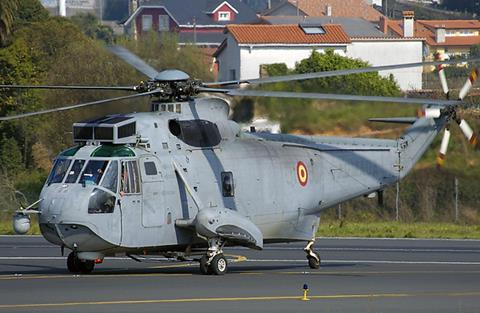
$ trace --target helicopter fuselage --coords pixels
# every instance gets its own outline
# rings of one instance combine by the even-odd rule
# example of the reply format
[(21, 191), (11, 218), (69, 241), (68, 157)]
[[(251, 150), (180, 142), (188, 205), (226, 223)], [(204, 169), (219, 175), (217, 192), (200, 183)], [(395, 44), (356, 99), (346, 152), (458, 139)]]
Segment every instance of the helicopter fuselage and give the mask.
[[(350, 199), (382, 190), (405, 175), (420, 155), (410, 155), (407, 163), (401, 166), (400, 153), (408, 154), (408, 148), (402, 145), (402, 140), (344, 138), (274, 134), (258, 132), (240, 132), (238, 125), (228, 119), (228, 105), (221, 99), (209, 99), (202, 103), (198, 99), (194, 103), (182, 102), (181, 113), (169, 112), (134, 113), (126, 116), (136, 121), (136, 144), (112, 144), (94, 140), (82, 142), (59, 155), (41, 194), (39, 223), (42, 233), (47, 240), (83, 254), (83, 258), (94, 259), (119, 252), (185, 252), (206, 245), (205, 235), (194, 225), (201, 211), (211, 211), (218, 215), (231, 211), (235, 218), (226, 227), (238, 229), (230, 234), (237, 233), (252, 237), (248, 240), (232, 240), (233, 243), (261, 248), (264, 243), (309, 240), (316, 235), (321, 211)], [(430, 125), (433, 134), (439, 126), (434, 123)], [(219, 220), (205, 222), (206, 227)]]

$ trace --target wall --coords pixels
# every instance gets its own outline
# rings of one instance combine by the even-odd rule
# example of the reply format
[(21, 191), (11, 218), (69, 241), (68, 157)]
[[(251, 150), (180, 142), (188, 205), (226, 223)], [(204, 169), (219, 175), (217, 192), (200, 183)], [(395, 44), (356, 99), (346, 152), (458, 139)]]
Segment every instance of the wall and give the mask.
[[(347, 47), (347, 57), (356, 58), (369, 62), (373, 66), (409, 63), (422, 62), (423, 52), (423, 44), (421, 40), (411, 41), (400, 40), (396, 41), (392, 40), (373, 41), (361, 41), (352, 39), (352, 44)], [(422, 89), (422, 67), (415, 67), (417, 68), (401, 69), (380, 72), (381, 75), (387, 77), (391, 74), (393, 74), (397, 82), (402, 90)]]
[(345, 49), (346, 45), (338, 47), (331, 46), (319, 46), (314, 47), (312, 46), (303, 46), (283, 47), (275, 46), (265, 47), (253, 46), (250, 50), (250, 47), (241, 47), (240, 53), (241, 59), (241, 67), (240, 78), (243, 79), (258, 78), (260, 73), (260, 65), (264, 64), (285, 63), (290, 69), (295, 67), (295, 63), (310, 56), (313, 49), (315, 49), (319, 52), (323, 52), (326, 48), (335, 49), (335, 52), (341, 55), (345, 55)]
[(236, 13), (226, 4), (225, 4), (219, 8), (215, 12), (212, 17), (214, 21), (218, 22), (219, 20), (219, 12), (230, 12), (230, 21), (235, 21), (236, 17)]
[(227, 45), (222, 52), (217, 58), (218, 66), (218, 81), (225, 81), (233, 79), (230, 75), (230, 70), (236, 70), (236, 79), (240, 78), (239, 77), (240, 69), (240, 51), (237, 42), (233, 39), (231, 35), (227, 35)]
[[(152, 30), (157, 31), (158, 31), (159, 21), (159, 15), (168, 15), (166, 11), (164, 9), (160, 8), (144, 8), (135, 18), (136, 28), (139, 33), (142, 33), (142, 16), (145, 15), (151, 15), (152, 17)], [(169, 15), (169, 22), (170, 30), (173, 30), (177, 25)]]

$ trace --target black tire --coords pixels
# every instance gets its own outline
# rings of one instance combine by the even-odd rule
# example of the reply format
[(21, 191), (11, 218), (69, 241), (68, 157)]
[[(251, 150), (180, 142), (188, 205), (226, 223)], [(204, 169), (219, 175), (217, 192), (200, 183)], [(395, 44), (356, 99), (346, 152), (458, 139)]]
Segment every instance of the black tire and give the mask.
[(312, 269), (319, 269), (321, 263), (320, 258), (317, 253), (314, 254), (318, 257), (318, 259), (312, 256), (307, 256), (309, 267)]
[(72, 252), (68, 255), (67, 260), (67, 269), (72, 273), (76, 273), (80, 272), (79, 263), (79, 261), (74, 252)]
[(210, 274), (209, 267), (207, 263), (208, 259), (209, 258), (205, 255), (203, 255), (200, 259), (200, 266), (199, 266), (201, 274), (206, 275)]
[(219, 254), (214, 257), (209, 267), (214, 275), (223, 275), (227, 272), (228, 264), (226, 259), (223, 254)]
[(90, 260), (86, 260), (82, 261), (77, 259), (78, 261), (78, 265), (79, 271), (83, 274), (88, 274), (92, 272), (94, 268), (95, 264), (94, 261)]

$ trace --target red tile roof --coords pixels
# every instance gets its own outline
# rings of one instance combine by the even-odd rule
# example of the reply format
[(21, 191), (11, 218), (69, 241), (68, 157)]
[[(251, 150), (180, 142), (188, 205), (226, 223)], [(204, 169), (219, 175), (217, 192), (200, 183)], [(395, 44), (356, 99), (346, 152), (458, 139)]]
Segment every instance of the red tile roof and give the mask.
[(372, 21), (378, 21), (382, 15), (381, 13), (365, 2), (365, 0), (287, 0), (292, 4), (296, 6), (298, 1), (298, 8), (309, 16), (326, 16), (326, 8), (328, 4), (332, 9), (332, 16), (337, 17), (357, 17)]
[(226, 32), (230, 32), (237, 42), (241, 44), (329, 44), (344, 44), (352, 42), (340, 25), (331, 24), (323, 25), (322, 26), (326, 33), (322, 34), (307, 34), (297, 25), (226, 25)]
[(420, 20), (418, 21), (427, 27), (436, 28), (437, 28), (441, 27), (447, 29), (480, 29), (480, 21), (476, 20)]
[[(431, 46), (468, 46), (476, 44), (480, 44), (480, 36), (445, 36), (445, 42), (437, 43), (436, 38), (436, 29), (440, 27), (450, 29), (471, 29), (480, 28), (480, 22), (473, 20), (452, 20), (448, 21), (440, 20), (416, 20), (414, 26), (414, 36), (425, 38), (428, 45)], [(403, 37), (403, 21), (399, 20), (388, 20), (388, 28), (398, 35)]]

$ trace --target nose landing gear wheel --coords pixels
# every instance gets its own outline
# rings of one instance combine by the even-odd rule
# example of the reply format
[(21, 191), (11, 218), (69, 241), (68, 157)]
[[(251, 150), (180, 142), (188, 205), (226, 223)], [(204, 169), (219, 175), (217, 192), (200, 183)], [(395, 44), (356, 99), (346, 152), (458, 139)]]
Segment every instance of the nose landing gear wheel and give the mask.
[(72, 252), (68, 255), (67, 260), (67, 269), (72, 273), (76, 273), (80, 272), (79, 265), (78, 263), (80, 262), (75, 253), (73, 252)]
[(94, 261), (88, 260), (80, 260), (74, 252), (72, 252), (68, 255), (67, 260), (67, 269), (72, 273), (77, 273), (88, 274), (92, 272), (94, 268), (95, 264)]

